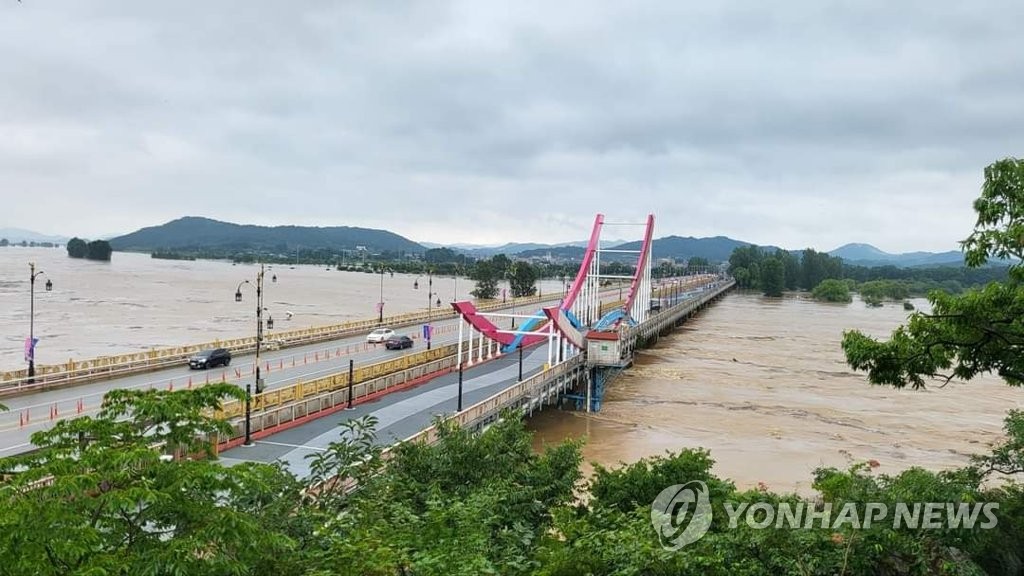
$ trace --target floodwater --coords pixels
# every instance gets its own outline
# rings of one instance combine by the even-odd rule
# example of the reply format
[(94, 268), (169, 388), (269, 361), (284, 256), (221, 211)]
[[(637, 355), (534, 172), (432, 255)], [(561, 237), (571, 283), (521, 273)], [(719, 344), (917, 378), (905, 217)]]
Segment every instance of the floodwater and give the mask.
[[(863, 375), (847, 368), (840, 346), (843, 330), (855, 328), (877, 337), (887, 337), (908, 315), (899, 302), (872, 309), (857, 301), (848, 305), (818, 303), (797, 295), (775, 300), (733, 292), (651, 348), (641, 351), (634, 366), (610, 384), (601, 413), (591, 414), (546, 409), (528, 422), (536, 434), (536, 446), (585, 435), (584, 460), (611, 466), (686, 448), (709, 448), (718, 476), (730, 478), (743, 490), (764, 483), (770, 490), (810, 495), (813, 469), (823, 466), (846, 467), (872, 458), (880, 463), (879, 473), (893, 474), (915, 465), (936, 471), (964, 465), (972, 453), (984, 453), (999, 436), (1006, 411), (1024, 405), (1024, 391), (1010, 388), (995, 376), (918, 391), (870, 386)], [(914, 299), (917, 307), (927, 306), (926, 300)]]
[[(240, 282), (247, 280), (254, 284), (259, 266), (218, 261), (178, 261), (153, 259), (147, 254), (115, 252), (110, 263), (68, 258), (65, 249), (0, 247), (0, 371), (23, 368), (24, 342), (29, 333), (30, 305), (29, 261), (45, 273), (36, 280), (34, 334), (37, 339), (36, 364), (52, 364), (163, 347), (202, 343), (217, 339), (251, 336), (255, 334), (255, 291), (252, 286), (242, 286), (243, 303), (236, 303), (233, 296)], [(402, 274), (378, 274), (339, 271), (321, 266), (273, 265), (265, 274), (264, 305), (278, 330), (305, 328), (377, 317), (376, 304), (383, 296), (385, 317), (428, 308), (428, 277)], [(434, 304), (439, 297), (445, 309), (453, 299), (466, 300), (474, 286), (472, 280), (450, 277), (433, 277)], [(562, 290), (559, 279), (539, 283), (542, 293), (554, 294)], [(53, 281), (53, 292), (44, 291), (47, 278)], [(294, 315), (286, 322), (286, 311)]]

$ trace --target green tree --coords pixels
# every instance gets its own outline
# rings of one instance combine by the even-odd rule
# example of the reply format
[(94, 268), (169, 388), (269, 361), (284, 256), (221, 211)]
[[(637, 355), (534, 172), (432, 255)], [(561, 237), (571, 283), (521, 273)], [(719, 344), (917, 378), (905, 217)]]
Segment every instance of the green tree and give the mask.
[(469, 277), (477, 283), (471, 293), (474, 298), (481, 299), (494, 299), (498, 294), (498, 282), (503, 277), (504, 269), (499, 269), (495, 267), (492, 260), (482, 260), (477, 262), (470, 272)]
[[(241, 398), (238, 387), (224, 383), (178, 392), (126, 390), (109, 391), (98, 415), (61, 420), (50, 430), (33, 433), (32, 440), (40, 449), (30, 455), (0, 460), (0, 468), (13, 475), (0, 492), (0, 554), (4, 559), (0, 574), (237, 574), (266, 569), (280, 574), (296, 543), (272, 524), (287, 519), (278, 508), (272, 519), (262, 515), (284, 502), (298, 503), (299, 487), (277, 468), (261, 465), (225, 467), (207, 458), (214, 456), (207, 436), (229, 433), (228, 423), (211, 416), (225, 397)], [(161, 454), (195, 456), (175, 462)], [(278, 488), (291, 487), (288, 493), (268, 489), (268, 482)]]
[(9, 242), (7, 238), (0, 238), (0, 247), (5, 247), (9, 246)]
[(88, 243), (87, 248), (86, 258), (92, 260), (108, 261), (111, 259), (112, 249), (108, 241), (101, 240), (97, 240)]
[(393, 447), (388, 466), (378, 474), (368, 475), (340, 509), (325, 510), (327, 545), (312, 557), (313, 574), (335, 574), (343, 566), (344, 573), (376, 575), (423, 575), (530, 574), (537, 565), (531, 560), (538, 542), (550, 531), (554, 512), (571, 503), (580, 475), (579, 444), (567, 443), (536, 453), (521, 418), (508, 415), (482, 433), (475, 433), (447, 421), (436, 421), (438, 440), (435, 444), (407, 443)]
[(448, 263), (460, 263), (464, 262), (466, 257), (449, 248), (442, 247), (440, 248), (429, 249), (424, 253), (423, 260), (426, 262), (435, 264)]
[(764, 260), (761, 267), (762, 288), (766, 296), (775, 297), (782, 296), (785, 287), (784, 264), (777, 258), (773, 256)]
[(788, 290), (795, 290), (799, 289), (801, 272), (800, 261), (795, 255), (788, 251), (779, 249), (775, 253), (775, 257), (782, 262), (784, 269), (785, 288)]
[[(764, 252), (756, 246), (752, 245), (744, 247), (737, 247), (730, 256), (729, 261), (729, 270), (743, 288), (760, 288), (762, 285), (761, 270), (760, 264), (764, 260), (765, 256)], [(741, 269), (745, 271), (744, 278), (744, 282), (739, 282), (739, 276), (736, 275)]]
[(926, 378), (958, 379), (967, 380), (986, 372), (996, 373), (1012, 386), (1024, 385), (1024, 270), (1020, 261), (1024, 258), (1024, 160), (1004, 159), (985, 168), (982, 195), (973, 203), (977, 218), (974, 231), (962, 244), (967, 265), (971, 267), (983, 266), (990, 258), (1011, 259), (1007, 282), (993, 282), (982, 288), (955, 295), (933, 290), (928, 296), (932, 309), (930, 315), (918, 312), (911, 315), (907, 324), (896, 329), (888, 341), (881, 342), (856, 331), (845, 332), (842, 346), (848, 362), (854, 369), (867, 371), (869, 382), (897, 387), (924, 387)]
[(66, 249), (69, 256), (73, 258), (85, 258), (88, 251), (88, 246), (86, 242), (79, 238), (75, 237), (68, 241)]
[(875, 307), (881, 306), (887, 295), (885, 281), (877, 280), (860, 283), (862, 284), (858, 285), (858, 291), (862, 299), (868, 306)]
[(534, 296), (537, 292), (536, 284), (537, 278), (537, 272), (536, 268), (527, 262), (519, 262), (512, 263), (512, 271), (509, 278), (512, 296), (517, 297)]
[(732, 274), (740, 288), (750, 288), (752, 283), (751, 280), (751, 274), (747, 268), (740, 267), (732, 270)]
[(823, 301), (849, 303), (852, 299), (846, 282), (835, 279), (825, 279), (815, 287), (812, 294), (815, 299)]
[(695, 274), (707, 272), (711, 270), (711, 263), (707, 258), (698, 256), (688, 258), (685, 268), (678, 270), (675, 266), (669, 275), (678, 273), (685, 274)]

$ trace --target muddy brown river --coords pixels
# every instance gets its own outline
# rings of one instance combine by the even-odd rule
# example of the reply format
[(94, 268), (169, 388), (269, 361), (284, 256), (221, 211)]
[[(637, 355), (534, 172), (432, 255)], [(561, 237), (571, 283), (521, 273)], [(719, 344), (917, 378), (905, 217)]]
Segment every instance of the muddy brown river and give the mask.
[[(1024, 391), (1012, 389), (994, 375), (919, 391), (875, 387), (845, 365), (840, 345), (843, 330), (855, 328), (876, 336), (887, 336), (908, 314), (898, 302), (872, 309), (857, 301), (848, 305), (826, 304), (795, 296), (775, 300), (733, 292), (648, 350), (641, 351), (634, 366), (611, 383), (600, 414), (547, 410), (529, 420), (537, 445), (585, 435), (584, 460), (610, 466), (691, 446), (710, 449), (717, 475), (730, 478), (741, 488), (751, 488), (762, 482), (775, 491), (810, 494), (813, 469), (822, 466), (847, 467), (851, 462), (875, 459), (882, 465), (877, 472), (891, 474), (915, 466), (936, 470), (962, 466), (972, 453), (984, 452), (999, 435), (1006, 411), (1024, 405)], [(928, 305), (923, 299), (914, 299), (918, 307)]]

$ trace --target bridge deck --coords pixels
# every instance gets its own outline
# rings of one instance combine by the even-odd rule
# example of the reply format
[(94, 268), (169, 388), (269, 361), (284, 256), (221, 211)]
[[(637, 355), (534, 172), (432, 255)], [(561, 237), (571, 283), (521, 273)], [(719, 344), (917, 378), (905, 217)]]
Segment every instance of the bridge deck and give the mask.
[[(244, 461), (272, 462), (282, 460), (294, 474), (305, 478), (309, 473), (307, 455), (322, 450), (332, 441), (339, 439), (338, 424), (370, 414), (378, 419), (377, 444), (389, 445), (413, 435), (428, 427), (436, 415), (454, 413), (457, 406), (457, 371), (437, 378), (417, 387), (388, 394), (376, 400), (357, 405), (351, 410), (344, 410), (319, 418), (259, 440), (251, 447), (240, 446), (221, 452), (221, 461), (228, 465)], [(518, 355), (509, 354), (479, 366), (464, 370), (463, 393), (463, 407), (471, 406), (515, 384), (518, 379)], [(525, 352), (523, 358), (523, 379), (540, 371), (546, 359), (546, 349), (542, 346)]]
[[(309, 475), (307, 455), (322, 450), (331, 442), (340, 438), (338, 424), (369, 414), (378, 419), (377, 444), (389, 445), (419, 433), (430, 426), (437, 415), (453, 415), (456, 410), (458, 373), (450, 373), (413, 388), (390, 393), (370, 402), (358, 405), (352, 410), (336, 412), (269, 436), (250, 447), (239, 446), (221, 453), (221, 461), (228, 465), (244, 461), (274, 462), (281, 459), (292, 472), (301, 477)], [(500, 392), (515, 387), (518, 380), (518, 355), (508, 355), (464, 371), (463, 407), (468, 408)], [(632, 330), (634, 334), (652, 330), (657, 331), (694, 309), (709, 302), (730, 287), (730, 283), (703, 290), (676, 295), (664, 300), (671, 307)], [(523, 362), (524, 381), (540, 372), (548, 356), (544, 345), (525, 352)], [(516, 392), (531, 396), (530, 405), (543, 403), (539, 387), (530, 392)], [(553, 370), (551, 378), (540, 377), (543, 381), (557, 378)]]

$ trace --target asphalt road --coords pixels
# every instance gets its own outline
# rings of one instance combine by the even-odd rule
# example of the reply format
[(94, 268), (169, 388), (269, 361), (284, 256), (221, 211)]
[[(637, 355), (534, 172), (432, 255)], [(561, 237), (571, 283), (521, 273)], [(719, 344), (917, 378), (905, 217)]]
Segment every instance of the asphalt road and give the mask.
[[(377, 419), (376, 444), (389, 445), (418, 433), (432, 423), (435, 416), (454, 413), (457, 407), (458, 373), (453, 371), (414, 388), (392, 392), (375, 400), (354, 406), (352, 410), (342, 410), (256, 441), (253, 446), (239, 446), (220, 453), (220, 461), (227, 466), (246, 461), (269, 462), (282, 461), (288, 469), (302, 479), (309, 475), (309, 455), (324, 451), (330, 443), (341, 438), (340, 423), (370, 415)], [(515, 384), (518, 380), (518, 354), (508, 354), (481, 365), (463, 371), (463, 408), (471, 406)], [(540, 371), (547, 359), (547, 346), (541, 345), (524, 352), (523, 363), (523, 375), (524, 379)]]

